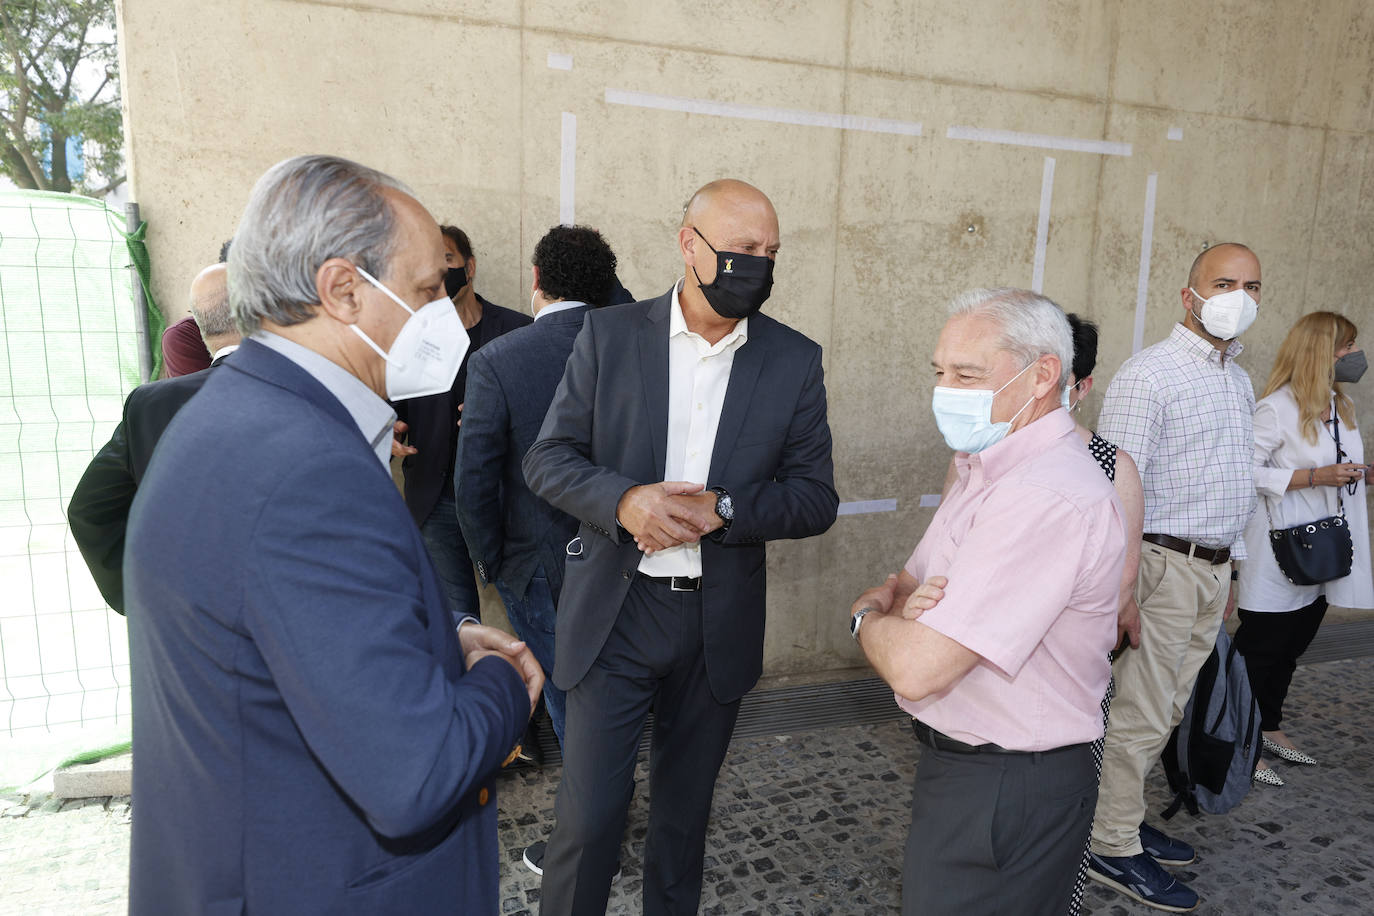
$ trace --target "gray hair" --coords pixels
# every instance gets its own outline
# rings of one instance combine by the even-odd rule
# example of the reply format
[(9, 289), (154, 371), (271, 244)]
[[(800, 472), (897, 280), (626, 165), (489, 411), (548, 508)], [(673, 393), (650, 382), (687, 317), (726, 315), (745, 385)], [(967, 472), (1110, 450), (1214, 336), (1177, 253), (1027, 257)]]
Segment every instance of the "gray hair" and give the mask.
[(245, 336), (256, 330), (264, 319), (285, 327), (311, 319), (319, 302), (315, 281), (316, 271), (327, 259), (345, 257), (379, 279), (386, 277), (393, 252), (395, 216), (383, 195), (384, 189), (409, 190), (394, 178), (338, 156), (307, 155), (287, 159), (271, 167), (255, 184), (234, 236), (227, 261), (232, 319)]
[(954, 298), (948, 306), (948, 316), (986, 317), (995, 322), (1000, 328), (999, 347), (1010, 352), (1026, 366), (1043, 355), (1057, 356), (1061, 364), (1060, 388), (1066, 385), (1072, 371), (1073, 353), (1072, 333), (1064, 311), (1052, 300), (1028, 290), (1013, 288), (980, 289), (968, 290)]
[(229, 295), (227, 288), (220, 288), (211, 293), (194, 298), (189, 306), (193, 318), (203, 337), (210, 338), (235, 332), (235, 321), (231, 312)]

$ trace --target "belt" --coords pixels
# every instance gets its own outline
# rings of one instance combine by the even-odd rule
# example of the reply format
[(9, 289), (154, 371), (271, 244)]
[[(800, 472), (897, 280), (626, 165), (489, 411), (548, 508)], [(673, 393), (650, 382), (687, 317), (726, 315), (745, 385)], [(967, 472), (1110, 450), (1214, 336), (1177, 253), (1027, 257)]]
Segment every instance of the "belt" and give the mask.
[(912, 718), (913, 729), (918, 740), (930, 748), (951, 753), (975, 755), (980, 754), (994, 754), (1039, 757), (1046, 754), (1055, 754), (1066, 751), (1078, 751), (1088, 746), (1082, 743), (1041, 751), (1028, 751), (1010, 750), (994, 744), (971, 745), (954, 739), (935, 730), (919, 720)]
[(912, 725), (917, 739), (923, 744), (933, 749), (962, 754), (1016, 754), (1027, 752), (1012, 751), (993, 744), (971, 745), (951, 738), (939, 732), (917, 719), (913, 718)]
[(1230, 558), (1230, 548), (1222, 548), (1216, 549), (1203, 547), (1182, 539), (1172, 537), (1168, 535), (1147, 533), (1142, 536), (1143, 540), (1193, 557), (1193, 556), (1215, 565), (1227, 562)]
[(639, 578), (658, 584), (669, 586), (671, 591), (680, 592), (695, 592), (701, 590), (701, 577), (676, 576), (666, 577), (650, 576), (639, 572)]

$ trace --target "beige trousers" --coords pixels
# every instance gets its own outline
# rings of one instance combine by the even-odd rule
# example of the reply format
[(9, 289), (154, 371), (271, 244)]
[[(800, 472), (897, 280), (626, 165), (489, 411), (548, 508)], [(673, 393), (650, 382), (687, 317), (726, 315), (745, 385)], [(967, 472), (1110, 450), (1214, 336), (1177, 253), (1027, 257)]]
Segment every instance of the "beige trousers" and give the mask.
[(1141, 647), (1123, 652), (1112, 667), (1116, 685), (1105, 742), (1100, 787), (1091, 837), (1091, 851), (1103, 856), (1131, 856), (1143, 852), (1137, 831), (1145, 817), (1144, 780), (1160, 755), (1174, 726), (1180, 721), (1200, 668), (1212, 652), (1230, 591), (1230, 564), (1212, 564), (1144, 541), (1136, 587), (1141, 623)]

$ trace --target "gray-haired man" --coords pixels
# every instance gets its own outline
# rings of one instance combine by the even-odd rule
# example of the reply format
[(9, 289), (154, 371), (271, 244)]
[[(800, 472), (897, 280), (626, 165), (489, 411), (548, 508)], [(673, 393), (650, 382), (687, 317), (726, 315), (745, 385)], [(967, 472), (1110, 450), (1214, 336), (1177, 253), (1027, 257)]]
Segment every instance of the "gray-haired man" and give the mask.
[(129, 909), (131, 913), (294, 912), (443, 914), (496, 912), (498, 870), (493, 776), (520, 736), (543, 678), (530, 651), (498, 631), (465, 621), (455, 635), (439, 579), (388, 470), (394, 415), (387, 401), (451, 385), (466, 341), (444, 288), (444, 250), (435, 220), (393, 179), (344, 159), (308, 155), (278, 163), (258, 181), (243, 214), (229, 259), (232, 309), (247, 338), (168, 427), (136, 497), (128, 531), (126, 574), (136, 753)]
[(1068, 322), (1054, 302), (1021, 289), (972, 290), (955, 299), (933, 354), (937, 383), (931, 403), (937, 424), (956, 457), (957, 478), (902, 572), (862, 594), (852, 607), (851, 631), (876, 671), (892, 685), (922, 744), (904, 870), (904, 914), (1014, 913), (1059, 916), (1070, 898), (1097, 794), (1090, 744), (1103, 735), (1100, 702), (1107, 685), (1125, 548), (1123, 507), (1060, 406), (1073, 355)]

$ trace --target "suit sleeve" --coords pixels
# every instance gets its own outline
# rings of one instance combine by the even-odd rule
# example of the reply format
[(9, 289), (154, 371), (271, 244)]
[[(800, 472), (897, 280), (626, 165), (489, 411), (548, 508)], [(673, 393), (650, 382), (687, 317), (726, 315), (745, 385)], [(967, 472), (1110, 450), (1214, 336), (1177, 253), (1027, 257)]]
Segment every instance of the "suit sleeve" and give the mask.
[(73, 536), (100, 592), (111, 608), (123, 615), (124, 611), (122, 564), (128, 515), (136, 492), (136, 484), (130, 460), (126, 423), (121, 421), (112, 437), (97, 453), (78, 482), (68, 508), (68, 522)]
[[(504, 660), (486, 657), (455, 680), (444, 670), (455, 663), (449, 652), (461, 652), (453, 633), (437, 647), (427, 621), (446, 608), (425, 606), (420, 583), (427, 570), (402, 509), (382, 498), (346, 498), (350, 490), (375, 496), (376, 487), (347, 486), (377, 472), (360, 462), (373, 456), (319, 453), (317, 459), (284, 476), (267, 502), (250, 536), (242, 622), (271, 673), (275, 686), (315, 757), (378, 832), (391, 837), (410, 836), (440, 821), (465, 794), (497, 768), (519, 737), (529, 714), (529, 700), (518, 673)], [(342, 482), (337, 486), (320, 486), (322, 480)]]
[(469, 362), (462, 430), (459, 437), (455, 465), (455, 484), (458, 518), (464, 540), (484, 582), (489, 584), (496, 576), (501, 566), (504, 537), (501, 498), (502, 474), (508, 444), (509, 410), (501, 385), (484, 353), (478, 350)]
[(598, 378), (598, 366), (594, 314), (589, 314), (575, 342), (573, 351), (537, 439), (524, 458), (522, 468), (531, 491), (561, 511), (589, 525), (618, 543), (629, 537), (616, 525), (616, 510), (623, 493), (641, 482), (591, 463), (592, 437)]
[(820, 534), (829, 529), (835, 520), (839, 501), (833, 482), (832, 439), (827, 420), (827, 407), (820, 348), (815, 347), (806, 375), (806, 379), (788, 428), (778, 467), (772, 479), (727, 488), (735, 505), (735, 519), (720, 541), (726, 544), (746, 543), (788, 538), (802, 538)]

